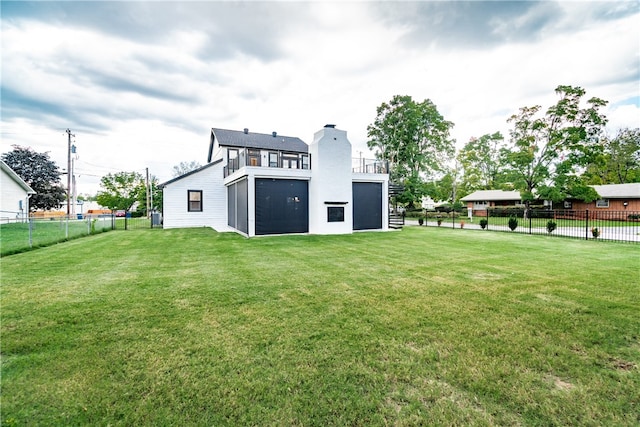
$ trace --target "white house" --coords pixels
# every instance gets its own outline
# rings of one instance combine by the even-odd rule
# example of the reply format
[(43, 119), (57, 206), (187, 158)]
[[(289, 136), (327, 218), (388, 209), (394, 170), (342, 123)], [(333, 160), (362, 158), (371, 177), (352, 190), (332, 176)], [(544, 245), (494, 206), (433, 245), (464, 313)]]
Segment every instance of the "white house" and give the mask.
[(360, 160), (358, 168), (352, 168), (351, 145), (344, 131), (336, 129), (334, 125), (327, 125), (316, 133), (310, 146), (298, 138), (281, 136), (276, 133), (266, 134), (212, 128), (207, 165), (162, 184), (163, 192), (163, 224), (165, 228), (209, 226), (218, 231), (235, 231), (249, 237), (259, 235), (297, 233), (324, 234), (344, 234), (359, 230), (388, 230), (388, 169), (385, 163), (379, 161), (367, 162)]
[(28, 218), (29, 212), (29, 198), (36, 192), (7, 165), (4, 161), (0, 160), (1, 177), (0, 182), (1, 195), (0, 200), (0, 222), (15, 221), (16, 219), (23, 220)]

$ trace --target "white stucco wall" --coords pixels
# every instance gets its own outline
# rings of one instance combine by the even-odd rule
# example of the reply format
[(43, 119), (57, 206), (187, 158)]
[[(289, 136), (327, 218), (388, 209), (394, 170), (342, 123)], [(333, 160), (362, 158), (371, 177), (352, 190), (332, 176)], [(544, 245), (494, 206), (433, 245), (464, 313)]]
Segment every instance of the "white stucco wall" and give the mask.
[[(231, 231), (227, 224), (227, 189), (223, 183), (223, 161), (165, 185), (163, 189), (163, 228), (199, 227), (211, 227), (217, 231)], [(203, 208), (202, 212), (189, 212), (187, 204), (187, 190), (202, 190)]]
[[(351, 145), (347, 138), (347, 132), (330, 127), (326, 127), (315, 133), (313, 142), (309, 148), (312, 165), (312, 177), (309, 184), (309, 234), (347, 234), (352, 233), (353, 218), (352, 213), (352, 183), (351, 160)], [(344, 207), (344, 222), (328, 222), (327, 211), (328, 206)], [(329, 204), (325, 202), (338, 202), (335, 204)]]
[[(0, 219), (5, 221), (9, 220), (13, 221), (17, 219), (24, 219), (28, 218), (29, 208), (29, 198), (26, 190), (19, 184), (3, 169), (0, 171)], [(20, 201), (22, 201), (22, 209), (20, 209)]]

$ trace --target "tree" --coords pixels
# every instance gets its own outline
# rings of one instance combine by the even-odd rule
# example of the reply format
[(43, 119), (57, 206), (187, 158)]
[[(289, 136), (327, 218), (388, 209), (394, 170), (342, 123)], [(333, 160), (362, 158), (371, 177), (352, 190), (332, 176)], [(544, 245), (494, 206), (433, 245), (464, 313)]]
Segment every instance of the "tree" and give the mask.
[[(149, 177), (150, 198), (151, 210), (161, 210), (163, 203), (163, 194), (162, 189), (159, 188), (159, 183), (157, 177), (153, 176)], [(138, 211), (142, 213), (143, 215), (147, 215), (146, 209), (147, 205), (147, 198), (146, 185), (143, 181), (143, 185), (136, 194), (136, 200), (138, 203)]]
[(39, 209), (46, 210), (55, 209), (61, 207), (66, 197), (66, 192), (64, 188), (60, 183), (60, 177), (61, 173), (56, 164), (49, 157), (48, 153), (38, 153), (31, 149), (14, 145), (13, 151), (2, 154), (2, 160), (37, 193), (31, 196), (29, 206), (31, 211), (35, 211)]
[(597, 156), (601, 149), (600, 138), (607, 118), (598, 110), (608, 102), (595, 97), (588, 100), (586, 108), (579, 105), (586, 91), (580, 87), (564, 86), (560, 85), (554, 90), (560, 97), (557, 103), (548, 109), (544, 115), (540, 116), (541, 106), (523, 107), (518, 114), (512, 116), (508, 121), (514, 125), (510, 133), (510, 147), (502, 152), (512, 178), (515, 188), (520, 190), (527, 207), (534, 198), (534, 192), (537, 197), (558, 201), (571, 195), (571, 185), (579, 167), (584, 167)]
[(178, 177), (188, 173), (201, 167), (199, 163), (195, 161), (189, 162), (182, 162), (178, 165), (173, 166), (172, 173), (173, 177)]
[(449, 135), (454, 123), (445, 120), (433, 102), (428, 99), (417, 103), (409, 96), (395, 95), (389, 103), (383, 103), (378, 107), (375, 121), (367, 127), (368, 135), (368, 147), (376, 150), (376, 155), (379, 159), (388, 160), (391, 165), (391, 180), (405, 184), (405, 192), (399, 196), (398, 200), (412, 205), (424, 195), (424, 180), (440, 170), (446, 159), (450, 158), (454, 152), (454, 145)]
[(462, 185), (465, 191), (472, 192), (476, 190), (482, 190), (497, 189), (500, 185), (500, 177), (502, 166), (500, 152), (504, 144), (504, 137), (499, 131), (492, 134), (486, 134), (478, 138), (471, 138), (458, 155), (458, 160), (463, 169)]
[(134, 203), (140, 199), (140, 194), (144, 195), (146, 191), (145, 183), (142, 175), (137, 172), (119, 172), (114, 174), (109, 174), (101, 178), (101, 188), (96, 197), (97, 202), (101, 205), (113, 210), (124, 210), (128, 211), (133, 207)]
[(616, 137), (612, 139), (608, 138), (603, 138), (603, 153), (589, 164), (583, 176), (587, 183), (596, 185), (603, 184), (619, 184), (636, 182), (640, 182), (640, 128), (631, 129), (627, 128), (618, 131)]

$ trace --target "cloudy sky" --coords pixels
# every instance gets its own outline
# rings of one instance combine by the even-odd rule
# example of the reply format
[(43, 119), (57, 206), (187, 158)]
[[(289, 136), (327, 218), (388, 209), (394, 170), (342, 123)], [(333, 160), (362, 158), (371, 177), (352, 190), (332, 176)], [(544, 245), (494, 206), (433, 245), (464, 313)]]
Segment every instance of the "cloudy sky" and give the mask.
[(366, 146), (366, 127), (375, 120), (376, 107), (397, 94), (432, 100), (446, 119), (455, 123), (452, 135), (461, 147), (471, 137), (509, 129), (506, 120), (521, 107), (541, 104), (545, 109), (556, 101), (555, 87), (562, 84), (584, 87), (588, 94), (610, 101), (606, 111), (611, 133), (622, 127), (640, 127), (640, 5), (637, 1), (597, 2), (456, 2), (367, 2), (189, 2), (2, 2), (1, 153), (10, 151), (13, 143), (47, 153), (64, 170), (67, 162), (67, 128), (72, 130), (77, 151), (78, 193), (96, 194), (100, 176), (121, 171), (149, 171), (162, 182), (171, 178), (172, 167), (182, 161), (206, 163), (210, 129), (215, 127), (296, 136), (308, 143), (323, 125), (330, 122), (347, 131), (355, 156), (371, 157)]

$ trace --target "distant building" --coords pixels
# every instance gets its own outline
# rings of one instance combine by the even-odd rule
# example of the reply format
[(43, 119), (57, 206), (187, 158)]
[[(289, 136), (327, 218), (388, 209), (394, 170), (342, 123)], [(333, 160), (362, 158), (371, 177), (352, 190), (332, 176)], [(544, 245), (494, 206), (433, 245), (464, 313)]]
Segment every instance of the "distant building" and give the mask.
[(29, 213), (29, 198), (36, 193), (32, 188), (9, 167), (4, 161), (0, 160), (0, 168), (1, 172), (0, 185), (1, 192), (0, 203), (0, 222), (20, 220), (27, 220)]

